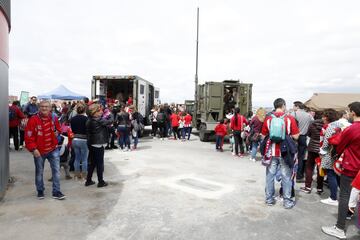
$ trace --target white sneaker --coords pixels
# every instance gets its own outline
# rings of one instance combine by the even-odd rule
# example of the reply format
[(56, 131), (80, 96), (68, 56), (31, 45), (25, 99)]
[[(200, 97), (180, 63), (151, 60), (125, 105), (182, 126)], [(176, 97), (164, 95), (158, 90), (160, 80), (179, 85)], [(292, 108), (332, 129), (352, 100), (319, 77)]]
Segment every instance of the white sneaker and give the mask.
[(329, 198), (321, 200), (321, 203), (330, 205), (334, 206), (338, 206), (338, 201), (336, 200), (332, 200), (329, 196)]
[(236, 155), (235, 152), (232, 152), (232, 155), (235, 156)]
[(329, 226), (331, 227), (323, 227), (321, 228), (324, 233), (328, 235), (336, 237), (340, 239), (346, 239), (345, 231), (338, 228), (339, 227), (333, 226)]

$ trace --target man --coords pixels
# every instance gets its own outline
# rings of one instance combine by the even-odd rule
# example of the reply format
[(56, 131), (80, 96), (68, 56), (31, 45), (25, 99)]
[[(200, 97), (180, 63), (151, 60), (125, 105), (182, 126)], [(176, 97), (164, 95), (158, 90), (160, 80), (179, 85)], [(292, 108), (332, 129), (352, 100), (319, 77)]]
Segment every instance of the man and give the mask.
[(274, 180), (279, 167), (280, 169), (282, 186), (283, 190), (284, 206), (286, 209), (290, 209), (296, 204), (291, 198), (292, 184), (292, 168), (285, 160), (281, 155), (281, 142), (275, 142), (275, 140), (271, 140), (272, 131), (271, 127), (274, 125), (270, 123), (276, 118), (284, 120), (285, 134), (287, 135), (291, 135), (293, 139), (298, 139), (299, 135), (299, 130), (296, 123), (295, 119), (290, 115), (285, 114), (286, 108), (286, 104), (285, 99), (279, 98), (274, 101), (274, 105), (275, 111), (269, 116), (265, 118), (261, 134), (265, 137), (269, 136), (269, 140), (271, 145), (270, 153), (271, 151), (271, 162), (269, 166), (267, 166), (266, 173), (266, 185), (265, 189), (266, 195), (266, 204), (269, 206), (275, 205), (275, 201), (274, 197), (275, 191)]
[(298, 124), (298, 127), (300, 131), (300, 135), (298, 141), (298, 167), (297, 174), (296, 178), (297, 182), (301, 182), (304, 180), (305, 164), (306, 163), (305, 158), (305, 154), (307, 147), (307, 134), (309, 127), (311, 123), (314, 119), (313, 118), (309, 113), (305, 111), (305, 106), (302, 102), (298, 101), (297, 100), (294, 104), (293, 108), (294, 112), (293, 112), (292, 116), (294, 116)]
[(25, 129), (25, 138), (26, 148), (33, 154), (35, 166), (35, 181), (38, 199), (44, 199), (44, 189), (43, 175), (45, 159), (48, 159), (52, 172), (53, 185), (52, 198), (61, 200), (65, 199), (65, 195), (62, 194), (60, 190), (60, 160), (59, 151), (57, 147), (58, 142), (57, 140), (57, 136), (61, 131), (59, 122), (56, 117), (54, 119), (51, 114), (51, 106), (49, 101), (42, 101), (40, 104), (40, 110), (38, 114), (31, 116)]
[(340, 239), (346, 239), (345, 228), (345, 223), (348, 210), (348, 206), (351, 190), (351, 184), (353, 180), (356, 176), (360, 169), (360, 102), (354, 102), (348, 105), (350, 112), (350, 117), (353, 121), (353, 124), (344, 130), (342, 133), (340, 142), (336, 149), (337, 152), (340, 156), (343, 152), (343, 161), (342, 163), (343, 171), (340, 178), (340, 192), (338, 210), (338, 215), (337, 222), (335, 226), (327, 227), (322, 227), (322, 231), (326, 234), (336, 237)]
[(20, 103), (19, 101), (15, 101), (11, 104), (13, 105), (9, 107), (9, 139), (10, 139), (12, 135), (13, 139), (15, 150), (19, 150), (19, 127), (21, 119), (24, 119), (25, 117), (23, 113), (21, 111), (19, 107)]
[(30, 99), (29, 103), (25, 106), (24, 113), (26, 113), (27, 114), (29, 118), (34, 115), (38, 113), (37, 98), (34, 96), (33, 95)]

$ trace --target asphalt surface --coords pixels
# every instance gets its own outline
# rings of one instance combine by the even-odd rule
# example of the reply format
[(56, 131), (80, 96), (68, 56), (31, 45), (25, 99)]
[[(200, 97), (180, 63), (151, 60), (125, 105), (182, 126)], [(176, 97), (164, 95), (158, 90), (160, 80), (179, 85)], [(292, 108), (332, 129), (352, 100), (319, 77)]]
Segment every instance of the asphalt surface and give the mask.
[[(256, 239), (329, 240), (334, 238), (325, 235), (320, 231), (322, 225), (332, 225), (336, 222), (337, 207), (321, 204), (320, 199), (329, 197), (328, 189), (321, 197), (315, 193), (307, 194), (297, 191), (301, 185), (297, 185), (296, 206), (290, 210), (285, 210), (279, 200), (275, 206), (269, 207), (264, 204), (264, 191), (265, 169), (259, 162), (251, 162), (248, 157), (238, 158), (231, 155), (228, 144), (223, 153), (216, 152), (214, 143), (201, 143), (194, 134), (191, 140), (186, 142), (145, 138), (141, 139), (137, 151), (123, 152), (119, 150), (110, 150), (105, 152), (105, 180), (110, 183), (108, 187), (99, 189), (96, 185), (85, 187), (84, 182), (76, 180), (66, 180), (62, 171), (61, 188), (67, 199), (62, 201), (51, 199), (51, 183), (46, 181), (45, 200), (37, 200), (34, 183), (34, 165), (31, 155), (25, 151), (10, 151), (10, 171), (15, 181), (9, 188), (4, 200), (0, 204), (0, 239), (161, 239)], [(348, 222), (348, 240), (360, 239), (360, 233), (353, 220)], [(45, 174), (45, 179), (49, 178), (51, 173), (47, 162)]]

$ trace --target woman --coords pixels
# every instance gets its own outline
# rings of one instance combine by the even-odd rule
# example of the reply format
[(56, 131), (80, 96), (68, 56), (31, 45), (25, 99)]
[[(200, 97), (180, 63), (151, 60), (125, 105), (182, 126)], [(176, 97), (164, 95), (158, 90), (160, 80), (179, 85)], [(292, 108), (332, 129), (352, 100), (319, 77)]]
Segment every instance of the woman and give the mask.
[[(85, 113), (87, 107), (82, 103), (78, 103), (76, 107), (76, 111), (77, 115), (72, 118), (70, 122), (71, 128), (74, 135), (74, 138), (72, 143), (73, 149), (75, 153), (75, 158), (74, 165), (75, 175), (74, 177), (80, 180), (85, 179), (87, 175), (88, 163), (88, 154), (89, 152), (87, 144), (87, 138), (86, 123), (88, 119)], [(81, 164), (81, 169), (79, 168)]]
[(335, 206), (338, 206), (337, 193), (338, 184), (337, 181), (337, 176), (333, 168), (334, 163), (336, 159), (332, 156), (331, 151), (331, 147), (329, 143), (328, 144), (328, 140), (335, 132), (336, 124), (336, 120), (338, 120), (338, 113), (333, 109), (325, 109), (322, 116), (322, 119), (324, 123), (321, 134), (320, 133), (321, 139), (321, 144), (320, 152), (321, 162), (321, 166), (326, 172), (329, 186), (330, 190), (330, 197), (326, 199), (321, 200), (322, 203)]
[(158, 125), (157, 127), (157, 120), (158, 108), (159, 107), (155, 106), (154, 107), (151, 111), (150, 120), (151, 118), (152, 128), (152, 135), (155, 140), (156, 137)]
[(251, 130), (250, 131), (251, 151), (251, 155), (250, 160), (254, 161), (255, 163), (256, 159), (256, 156), (257, 150), (261, 140), (260, 135), (263, 123), (266, 116), (266, 112), (264, 108), (259, 108), (256, 113), (256, 114), (251, 120), (249, 125)]
[[(314, 121), (310, 124), (307, 135), (310, 139), (307, 149), (308, 151), (308, 157), (306, 163), (305, 186), (300, 188), (300, 190), (306, 193), (311, 193), (312, 189), (311, 186), (312, 184), (314, 167), (316, 163), (316, 159), (320, 157), (319, 155), (320, 147), (320, 133), (324, 123), (322, 119), (322, 112), (316, 112), (314, 116)], [(320, 176), (319, 166), (317, 166), (317, 193), (320, 194), (323, 192), (323, 176)]]
[(92, 179), (93, 172), (96, 166), (97, 172), (98, 182), (97, 187), (106, 187), (108, 184), (104, 181), (103, 177), (104, 165), (104, 147), (106, 146), (108, 138), (108, 132), (107, 127), (112, 121), (108, 119), (102, 118), (103, 111), (99, 104), (91, 104), (88, 109), (89, 114), (89, 118), (86, 124), (87, 137), (87, 141), (89, 149), (89, 164), (87, 178), (84, 186), (89, 186), (95, 184), (95, 183)]
[(139, 136), (141, 135), (141, 131), (143, 128), (143, 118), (141, 114), (139, 113), (135, 107), (132, 108), (131, 121), (131, 133), (133, 141), (133, 150), (136, 150), (137, 148)]
[(125, 106), (123, 105), (121, 106), (121, 110), (117, 115), (117, 122), (118, 128), (117, 126), (117, 131), (119, 135), (119, 142), (120, 148), (124, 151), (126, 151), (126, 146), (127, 148), (127, 150), (130, 151), (130, 140), (129, 136), (130, 132), (130, 128), (131, 122), (130, 124), (130, 119), (129, 112), (128, 114), (125, 110)]
[[(240, 108), (236, 108), (235, 111), (234, 115), (231, 119), (230, 123), (230, 127), (232, 130), (235, 142), (235, 154), (233, 151), (233, 155), (240, 157), (243, 157), (244, 155), (244, 149), (243, 142), (241, 136), (241, 132), (242, 132), (244, 128), (244, 124), (247, 125), (248, 125), (248, 123), (245, 117), (240, 114)], [(239, 152), (239, 144), (240, 146), (240, 155)]]
[(174, 140), (177, 140), (177, 136), (180, 140), (180, 135), (178, 131), (180, 117), (179, 116), (175, 110), (173, 110), (171, 115), (170, 117), (172, 129), (174, 131), (172, 131), (174, 136)]

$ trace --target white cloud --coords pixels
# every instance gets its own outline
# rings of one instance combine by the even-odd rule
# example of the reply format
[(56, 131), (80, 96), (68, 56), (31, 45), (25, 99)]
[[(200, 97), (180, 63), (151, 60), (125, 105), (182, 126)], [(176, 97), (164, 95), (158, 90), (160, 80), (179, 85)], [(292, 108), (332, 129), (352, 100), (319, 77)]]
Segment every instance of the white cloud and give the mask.
[[(193, 98), (195, 65), (196, 9), (199, 1), (187, 0), (182, 1), (146, 0), (122, 1), (110, 0), (101, 2), (93, 0), (62, 1), (21, 0), (12, 2), (12, 31), (10, 37), (10, 94), (19, 94), (21, 90), (27, 90), (34, 94), (45, 92), (62, 83), (74, 91), (90, 96), (90, 81), (93, 74), (136, 74), (152, 82), (160, 88), (163, 101), (178, 102)], [(334, 0), (304, 1), (257, 0), (251, 1), (238, 1), (234, 0), (222, 1), (209, 0), (200, 2), (200, 21), (199, 78), (200, 82), (230, 79), (240, 79), (245, 82), (253, 83), (253, 104), (269, 106), (275, 97), (284, 97), (290, 102), (296, 100), (305, 100), (311, 97), (313, 92), (331, 91), (360, 92), (358, 67), (360, 63), (360, 20), (358, 13), (360, 2), (353, 0), (339, 2)]]

